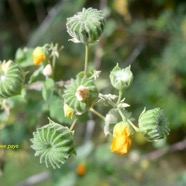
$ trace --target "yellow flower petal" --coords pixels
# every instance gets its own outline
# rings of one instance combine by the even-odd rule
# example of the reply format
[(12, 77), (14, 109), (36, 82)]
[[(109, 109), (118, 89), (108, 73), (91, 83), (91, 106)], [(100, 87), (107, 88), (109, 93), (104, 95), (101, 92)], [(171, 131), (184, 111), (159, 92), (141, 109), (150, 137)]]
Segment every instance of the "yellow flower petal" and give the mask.
[(75, 111), (73, 110), (75, 109), (73, 109), (66, 104), (64, 104), (64, 113), (65, 117), (69, 118), (73, 118), (71, 117), (73, 116)]
[(45, 60), (45, 53), (43, 48), (41, 47), (36, 47), (33, 52), (33, 57), (34, 65), (37, 65)]
[(86, 165), (82, 163), (83, 164), (79, 164), (76, 169), (76, 173), (81, 176), (83, 176), (86, 172)]
[(126, 124), (119, 122), (121, 123), (116, 124), (113, 131), (113, 136), (114, 136), (111, 146), (111, 151), (114, 152), (118, 153), (123, 154), (127, 153), (130, 147), (131, 143), (131, 139), (128, 132), (129, 130), (129, 126)]
[(128, 126), (128, 125), (123, 124), (123, 122), (119, 122), (121, 123), (116, 124), (113, 131), (113, 135), (114, 137), (118, 135), (122, 135), (123, 131), (127, 130)]

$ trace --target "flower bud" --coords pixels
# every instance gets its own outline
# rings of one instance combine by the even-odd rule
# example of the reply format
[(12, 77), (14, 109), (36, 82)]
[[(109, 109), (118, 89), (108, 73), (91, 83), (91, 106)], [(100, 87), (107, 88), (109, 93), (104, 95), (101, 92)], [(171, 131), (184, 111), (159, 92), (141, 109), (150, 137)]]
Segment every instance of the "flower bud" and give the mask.
[(169, 133), (169, 130), (167, 118), (166, 118), (164, 113), (162, 109), (158, 108), (157, 108), (150, 110), (146, 111), (144, 110), (141, 114), (138, 121), (139, 128), (142, 133), (144, 136), (148, 141), (152, 141), (162, 139), (166, 137)]
[(41, 47), (36, 47), (33, 52), (33, 57), (34, 65), (37, 65), (45, 60), (46, 56), (45, 55), (45, 50)]
[(52, 68), (51, 64), (47, 64), (43, 70), (43, 75), (47, 78), (52, 75)]
[(131, 137), (134, 133), (134, 131), (132, 127), (128, 124), (122, 121), (122, 122), (117, 123), (114, 127), (113, 132), (113, 138), (114, 136), (111, 146), (111, 151), (114, 152), (118, 153), (123, 154), (127, 153), (130, 147), (131, 143)]
[(119, 90), (122, 90), (129, 87), (133, 79), (133, 74), (130, 69), (130, 66), (126, 67), (125, 69), (121, 69), (118, 65), (118, 63), (111, 72), (110, 75), (110, 77), (111, 83), (113, 87)]
[(98, 9), (89, 8), (87, 9), (83, 8), (83, 10), (72, 17), (68, 18), (67, 17), (67, 22), (66, 27), (67, 25), (67, 31), (72, 37), (74, 42), (91, 43), (97, 41), (103, 31), (105, 23), (105, 20), (102, 11), (96, 10)]

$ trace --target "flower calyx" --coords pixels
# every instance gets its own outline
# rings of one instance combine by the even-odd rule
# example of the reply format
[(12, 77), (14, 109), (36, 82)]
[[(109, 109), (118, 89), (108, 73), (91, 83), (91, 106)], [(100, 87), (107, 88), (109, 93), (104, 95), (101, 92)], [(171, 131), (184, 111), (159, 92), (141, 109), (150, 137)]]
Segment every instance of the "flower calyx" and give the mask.
[(133, 74), (130, 69), (130, 66), (127, 67), (123, 69), (120, 68), (118, 64), (117, 64), (111, 72), (110, 75), (110, 80), (113, 87), (121, 91), (122, 90), (127, 88), (131, 85), (133, 78)]

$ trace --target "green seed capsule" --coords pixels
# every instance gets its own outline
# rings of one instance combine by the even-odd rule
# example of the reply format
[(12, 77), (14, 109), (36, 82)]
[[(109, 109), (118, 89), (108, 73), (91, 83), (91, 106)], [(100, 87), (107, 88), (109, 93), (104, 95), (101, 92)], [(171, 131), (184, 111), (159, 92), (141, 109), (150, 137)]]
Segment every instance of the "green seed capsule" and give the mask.
[(65, 87), (66, 89), (63, 96), (65, 104), (66, 104), (73, 109), (74, 109), (77, 114), (80, 114), (88, 110), (92, 105), (98, 97), (98, 91), (93, 81), (85, 77), (81, 78), (78, 77), (76, 80), (72, 79), (70, 85), (66, 85)]
[(67, 31), (73, 38), (75, 40), (78, 42), (87, 43), (91, 43), (97, 41), (102, 33), (104, 28), (105, 22), (105, 20), (102, 11), (96, 10), (98, 9), (89, 8), (87, 9), (83, 8), (83, 10), (72, 17), (68, 18), (67, 17), (67, 22), (66, 27), (67, 25)]
[(19, 94), (22, 88), (24, 81), (24, 75), (23, 71), (17, 64), (10, 60), (8, 61), (0, 62), (0, 98), (6, 98)]
[(138, 125), (139, 123), (139, 128), (142, 133), (147, 140), (152, 141), (162, 139), (166, 137), (169, 133), (169, 129), (167, 120), (164, 113), (162, 109), (158, 108), (156, 108), (151, 110), (145, 111), (142, 112), (139, 118)]
[(47, 167), (51, 166), (55, 169), (56, 168), (60, 168), (62, 164), (64, 164), (67, 159), (73, 154), (75, 154), (75, 149), (73, 137), (73, 131), (72, 131), (68, 128), (54, 122), (50, 120), (50, 123), (42, 127), (37, 129), (37, 131), (33, 133), (33, 137), (34, 136), (31, 140), (31, 141), (33, 145), (31, 146), (36, 152), (35, 151), (35, 156), (40, 156), (40, 163), (44, 162), (46, 166)]

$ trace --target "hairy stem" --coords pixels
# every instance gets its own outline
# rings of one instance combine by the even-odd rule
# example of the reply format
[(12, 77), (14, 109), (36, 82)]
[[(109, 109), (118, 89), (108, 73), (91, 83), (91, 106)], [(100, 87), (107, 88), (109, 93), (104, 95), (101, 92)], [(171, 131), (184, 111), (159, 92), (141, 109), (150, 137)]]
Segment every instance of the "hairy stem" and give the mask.
[(122, 98), (123, 93), (120, 89), (119, 94), (119, 95), (118, 99), (117, 104), (120, 102)]
[(86, 77), (88, 66), (88, 60), (89, 50), (89, 46), (87, 42), (85, 45), (85, 59), (84, 70), (84, 74)]
[(98, 116), (105, 121), (105, 117), (94, 109), (95, 108), (90, 108), (89, 110)]
[(54, 80), (54, 75), (56, 63), (56, 58), (55, 54), (52, 58), (52, 76)]
[(70, 130), (74, 130), (73, 129), (75, 126), (78, 119), (78, 117), (76, 117), (73, 122), (70, 128)]
[(136, 132), (140, 132), (140, 129), (133, 124), (128, 118), (127, 121), (133, 128)]

